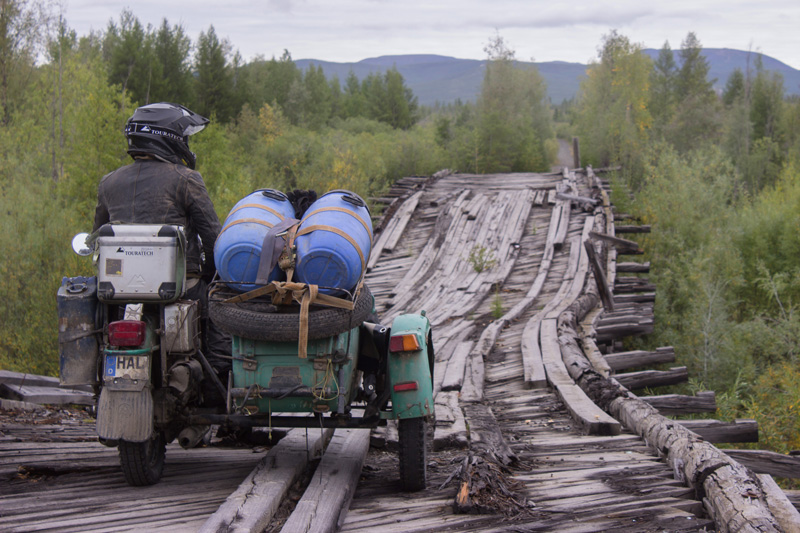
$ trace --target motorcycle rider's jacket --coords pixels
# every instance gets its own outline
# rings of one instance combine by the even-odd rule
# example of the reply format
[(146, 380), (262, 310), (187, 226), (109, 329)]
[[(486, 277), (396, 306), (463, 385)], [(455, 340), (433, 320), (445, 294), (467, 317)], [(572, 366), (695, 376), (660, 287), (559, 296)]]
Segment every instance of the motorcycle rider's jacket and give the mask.
[(120, 168), (103, 177), (98, 187), (98, 197), (94, 222), (94, 231), (104, 224), (111, 222), (154, 224), (178, 224), (184, 226), (187, 239), (186, 261), (187, 273), (199, 273), (203, 271), (199, 235), (205, 256), (205, 274), (214, 272), (213, 248), (221, 226), (200, 173), (182, 165), (149, 158), (135, 160), (132, 164)]

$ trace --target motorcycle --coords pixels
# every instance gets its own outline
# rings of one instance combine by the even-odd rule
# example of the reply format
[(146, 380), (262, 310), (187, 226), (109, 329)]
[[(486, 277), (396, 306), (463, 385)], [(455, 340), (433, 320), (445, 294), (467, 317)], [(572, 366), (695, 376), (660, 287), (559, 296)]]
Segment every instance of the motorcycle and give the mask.
[[(185, 262), (186, 238), (181, 226), (154, 224), (105, 224), (94, 235), (77, 234), (72, 247), (79, 256), (92, 256), (98, 274), (91, 278), (64, 278), (58, 293), (59, 319), (60, 376), (63, 385), (94, 385), (97, 395), (97, 435), (102, 445), (117, 447), (125, 480), (133, 486), (153, 485), (163, 474), (167, 444), (177, 439), (182, 448), (192, 448), (208, 440), (212, 426), (220, 426), (234, 432), (258, 427), (275, 428), (307, 427), (373, 428), (391, 419), (398, 420), (401, 486), (406, 490), (421, 490), (426, 484), (427, 427), (433, 416), (432, 380), (434, 355), (430, 323), (424, 313), (401, 315), (388, 327), (376, 323), (373, 299), (365, 285), (343, 309), (302, 305), (273, 297), (268, 304), (264, 297), (238, 304), (221, 283), (212, 283), (209, 298), (212, 314), (227, 323), (232, 336), (232, 370), (223, 384), (201, 350), (199, 302), (181, 299), (188, 285)], [(276, 292), (308, 292), (308, 285), (273, 282)], [(224, 400), (224, 404), (208, 404), (209, 386)], [(304, 331), (299, 319), (304, 312), (312, 327)]]

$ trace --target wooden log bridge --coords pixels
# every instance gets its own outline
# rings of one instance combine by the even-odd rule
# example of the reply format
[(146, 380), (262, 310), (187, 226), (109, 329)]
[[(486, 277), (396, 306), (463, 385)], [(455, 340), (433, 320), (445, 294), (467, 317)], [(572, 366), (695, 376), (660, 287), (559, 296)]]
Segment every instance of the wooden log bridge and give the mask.
[[(436, 352), (434, 383), (436, 420), (430, 425), (427, 488), (417, 493), (402, 493), (398, 477), (397, 429), (393, 422), (376, 430), (294, 430), (274, 433), (256, 448), (217, 438), (199, 449), (185, 450), (169, 444), (164, 479), (153, 487), (133, 488), (124, 484), (115, 451), (97, 444), (89, 411), (34, 407), (22, 395), (3, 402), (0, 448), (0, 531), (376, 531), (387, 532), (474, 531), (800, 531), (800, 516), (791, 501), (768, 474), (800, 478), (798, 458), (765, 452), (723, 452), (711, 443), (758, 439), (754, 421), (673, 420), (664, 416), (714, 412), (716, 399), (710, 390), (691, 396), (663, 393), (640, 398), (630, 391), (684, 382), (689, 375), (672, 347), (635, 351), (620, 350), (624, 337), (653, 332), (656, 286), (638, 276), (651, 270), (649, 262), (618, 262), (618, 255), (642, 254), (636, 235), (651, 230), (613, 212), (603, 171), (584, 168), (548, 173), (478, 175), (441, 172), (433, 176), (403, 178), (375, 202), (387, 207), (375, 220), (376, 234), (367, 277), (384, 325), (401, 313), (425, 311), (433, 323)], [(614, 220), (626, 221), (618, 233)]]

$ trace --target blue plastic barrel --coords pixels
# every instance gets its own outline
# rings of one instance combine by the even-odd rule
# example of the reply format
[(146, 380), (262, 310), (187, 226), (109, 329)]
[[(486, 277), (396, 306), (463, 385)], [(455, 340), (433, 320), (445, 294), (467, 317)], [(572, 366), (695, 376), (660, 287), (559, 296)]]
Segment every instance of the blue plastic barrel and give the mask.
[[(228, 214), (214, 247), (215, 264), (221, 280), (227, 283), (232, 289), (243, 292), (255, 289), (258, 270), (264, 239), (269, 229), (286, 218), (291, 218), (295, 216), (294, 208), (284, 193), (271, 189), (262, 189), (253, 192), (239, 201)], [(284, 273), (277, 265), (270, 274), (269, 281), (280, 280)]]
[(321, 293), (339, 296), (355, 288), (366, 266), (371, 249), (372, 239), (372, 225), (369, 211), (363, 199), (351, 191), (335, 190), (327, 193), (314, 202), (308, 209), (299, 228), (295, 241), (297, 252), (295, 279), (300, 282), (319, 285)]

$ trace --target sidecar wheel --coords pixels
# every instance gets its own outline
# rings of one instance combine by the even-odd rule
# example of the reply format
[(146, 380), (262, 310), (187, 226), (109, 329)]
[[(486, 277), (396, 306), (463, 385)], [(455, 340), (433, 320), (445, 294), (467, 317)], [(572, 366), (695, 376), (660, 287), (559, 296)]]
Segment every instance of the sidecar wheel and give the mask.
[(132, 442), (121, 440), (118, 447), (121, 467), (127, 483), (133, 486), (146, 486), (155, 484), (160, 480), (165, 462), (166, 446), (163, 432), (156, 432), (149, 441), (141, 442)]
[(424, 417), (416, 418), (400, 419), (398, 423), (399, 443), (399, 464), (401, 484), (404, 491), (418, 491), (426, 488), (427, 468), (426, 421)]

